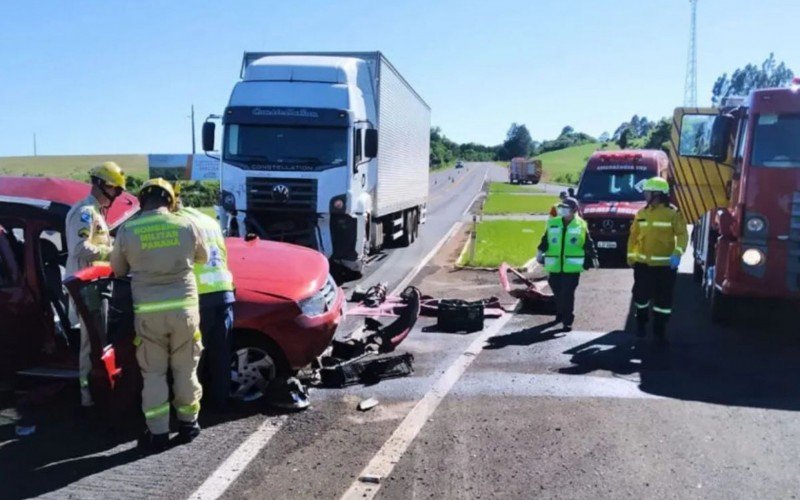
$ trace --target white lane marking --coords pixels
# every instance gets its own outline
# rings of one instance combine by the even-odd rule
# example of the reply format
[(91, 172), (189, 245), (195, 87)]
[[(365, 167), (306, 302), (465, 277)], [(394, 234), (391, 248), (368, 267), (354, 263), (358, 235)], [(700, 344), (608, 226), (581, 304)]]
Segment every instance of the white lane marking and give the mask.
[(388, 295), (396, 295), (402, 291), (416, 276), (421, 270), (435, 255), (454, 233), (463, 224), (460, 222), (456, 222), (442, 239), (441, 238), (431, 250), (410, 273), (402, 280), (398, 284)]
[(287, 419), (284, 415), (276, 418), (269, 418), (264, 421), (255, 432), (248, 437), (188, 498), (192, 499), (205, 500), (219, 498), (247, 467), (260, 451), (279, 431)]
[[(463, 222), (457, 221), (445, 235), (444, 237), (440, 239), (432, 249), (412, 271), (409, 275), (398, 283), (398, 284), (388, 295), (396, 295), (402, 291), (416, 276), (422, 269), (438, 252), (457, 230), (463, 226)], [(462, 214), (462, 218), (468, 211), (478, 197), (482, 194), (482, 190), (479, 190), (473, 198)], [(488, 173), (484, 175), (484, 183), (488, 174)]]
[[(286, 417), (280, 417), (279, 419), (269, 418), (264, 421), (259, 428), (242, 443), (206, 480), (189, 498), (206, 500), (219, 498), (244, 471), (250, 463), (277, 433), (286, 421)], [(393, 290), (389, 295), (395, 295), (408, 285), (461, 225), (458, 221), (411, 272)]]
[[(507, 313), (501, 318), (496, 320), (488, 329), (484, 330), (450, 366), (409, 413), (378, 452), (361, 472), (358, 477), (374, 477), (381, 481), (387, 477), (404, 454), (409, 446), (435, 411), (440, 403), (481, 351), (489, 337), (498, 333), (513, 316), (513, 313)], [(366, 483), (356, 479), (342, 496), (342, 500), (370, 499), (374, 497), (380, 488), (380, 484)]]

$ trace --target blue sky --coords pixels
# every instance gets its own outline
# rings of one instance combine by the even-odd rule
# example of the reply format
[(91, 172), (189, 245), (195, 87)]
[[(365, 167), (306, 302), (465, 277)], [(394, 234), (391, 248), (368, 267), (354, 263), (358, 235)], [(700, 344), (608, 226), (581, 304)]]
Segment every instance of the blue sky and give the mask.
[[(595, 135), (612, 130), (635, 113), (655, 119), (669, 114), (682, 103), (689, 22), (689, 0), (509, 0), (505, 1), (405, 0), (241, 0), (225, 2), (95, 0), (6, 0), (0, 20), (0, 157), (32, 153), (32, 133), (37, 132), (40, 154), (175, 153), (190, 151), (189, 107), (194, 102), (199, 124), (206, 114), (220, 112), (237, 77), (243, 50), (382, 50), (432, 107), (434, 123), (457, 142), (501, 143), (512, 120), (527, 124), (535, 140), (554, 138), (565, 124)], [(771, 51), (800, 73), (800, 31), (795, 24), (800, 16), (800, 3), (783, 0), (698, 0), (698, 93), (701, 104), (709, 101), (711, 85), (718, 75), (750, 62), (761, 62)]]

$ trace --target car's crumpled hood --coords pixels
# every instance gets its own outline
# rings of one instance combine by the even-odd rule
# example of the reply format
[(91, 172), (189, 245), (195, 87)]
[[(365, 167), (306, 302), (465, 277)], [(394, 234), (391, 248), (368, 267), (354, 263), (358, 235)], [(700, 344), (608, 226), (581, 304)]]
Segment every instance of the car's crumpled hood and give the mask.
[(317, 251), (291, 244), (261, 240), (246, 241), (241, 238), (226, 238), (229, 265), (237, 291), (244, 291), (296, 302), (307, 298), (318, 292), (324, 285), (328, 277), (329, 267), (327, 259)]

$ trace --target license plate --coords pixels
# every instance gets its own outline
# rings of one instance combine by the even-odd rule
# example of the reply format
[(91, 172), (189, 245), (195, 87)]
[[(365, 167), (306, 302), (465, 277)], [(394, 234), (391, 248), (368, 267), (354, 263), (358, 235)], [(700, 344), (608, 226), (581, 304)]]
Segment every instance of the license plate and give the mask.
[(612, 241), (601, 241), (597, 242), (597, 248), (610, 249), (616, 249), (617, 247), (617, 243)]

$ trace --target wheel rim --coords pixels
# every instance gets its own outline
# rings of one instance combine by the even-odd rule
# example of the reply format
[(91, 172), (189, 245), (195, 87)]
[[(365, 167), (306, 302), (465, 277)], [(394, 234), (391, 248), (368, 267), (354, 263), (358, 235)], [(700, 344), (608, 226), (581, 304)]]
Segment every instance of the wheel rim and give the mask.
[(230, 395), (232, 399), (244, 402), (254, 401), (264, 397), (269, 384), (275, 377), (275, 364), (267, 352), (256, 347), (246, 347), (236, 351), (233, 355), (231, 362), (231, 390)]

